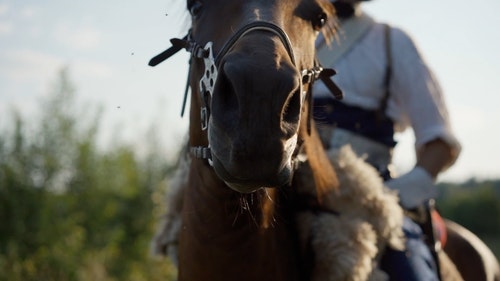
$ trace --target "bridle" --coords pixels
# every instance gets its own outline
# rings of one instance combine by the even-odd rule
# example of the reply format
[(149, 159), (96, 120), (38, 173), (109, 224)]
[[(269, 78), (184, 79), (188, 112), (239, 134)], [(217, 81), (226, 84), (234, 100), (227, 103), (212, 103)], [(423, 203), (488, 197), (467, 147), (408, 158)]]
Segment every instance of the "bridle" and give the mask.
[[(191, 59), (201, 59), (204, 63), (205, 69), (199, 83), (199, 91), (201, 102), (200, 115), (201, 113), (201, 130), (208, 130), (210, 114), (210, 103), (218, 73), (218, 69), (223, 58), (234, 46), (239, 39), (252, 32), (257, 31), (266, 31), (277, 35), (284, 45), (293, 64), (296, 68), (295, 56), (289, 38), (283, 29), (273, 23), (265, 21), (255, 21), (241, 27), (238, 31), (231, 36), (216, 56), (213, 53), (213, 42), (209, 42), (202, 46), (193, 39), (191, 29), (184, 38), (180, 39), (175, 38), (171, 39), (172, 47), (152, 58), (149, 63), (150, 66), (155, 66), (164, 61), (182, 49), (191, 53), (190, 68), (192, 64)], [(313, 67), (309, 69), (304, 69), (300, 71), (301, 75), (301, 91), (303, 100), (309, 99), (309, 106), (312, 106), (312, 85), (317, 79), (321, 79), (337, 100), (343, 97), (342, 92), (330, 78), (337, 73), (333, 69), (323, 68), (316, 58)], [(206, 159), (211, 165), (211, 157), (210, 146), (196, 146), (190, 148), (190, 152), (193, 157), (201, 159)], [(181, 117), (184, 111), (189, 85), (189, 76), (184, 96)], [(308, 92), (302, 91), (303, 85), (310, 84)], [(312, 116), (309, 116), (308, 123), (308, 132), (310, 132), (310, 124)], [(309, 115), (313, 114), (310, 107)]]

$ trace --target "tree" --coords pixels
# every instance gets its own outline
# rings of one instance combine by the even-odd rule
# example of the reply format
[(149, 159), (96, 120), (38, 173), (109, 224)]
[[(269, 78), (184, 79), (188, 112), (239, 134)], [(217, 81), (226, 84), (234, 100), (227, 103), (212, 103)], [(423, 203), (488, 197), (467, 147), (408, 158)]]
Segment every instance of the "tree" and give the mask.
[(172, 280), (173, 269), (165, 264), (151, 259), (148, 255), (148, 246), (156, 219), (153, 214), (156, 207), (151, 199), (153, 195), (162, 192), (164, 179), (170, 167), (157, 146), (152, 146), (148, 155), (140, 157), (132, 146), (123, 144), (114, 139), (115, 146), (108, 150), (99, 149), (97, 143), (100, 115), (100, 110), (89, 107), (84, 111), (79, 112), (75, 102), (76, 91), (69, 78), (69, 71), (66, 67), (60, 71), (52, 92), (41, 103), (41, 116), (33, 122), (34, 126), (29, 129), (20, 114), (15, 114), (12, 130), (0, 133), (0, 234), (0, 280)]

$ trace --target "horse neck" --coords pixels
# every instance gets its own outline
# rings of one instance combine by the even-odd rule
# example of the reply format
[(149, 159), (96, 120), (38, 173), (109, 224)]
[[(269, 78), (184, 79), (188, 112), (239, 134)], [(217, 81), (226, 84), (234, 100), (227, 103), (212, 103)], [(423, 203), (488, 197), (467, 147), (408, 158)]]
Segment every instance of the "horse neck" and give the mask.
[(193, 159), (190, 169), (189, 180), (184, 199), (183, 218), (179, 249), (179, 280), (297, 280), (297, 245), (293, 227), (292, 219), (280, 201), (277, 190), (262, 190), (253, 194), (241, 194), (233, 191), (220, 180), (208, 164), (203, 161)]

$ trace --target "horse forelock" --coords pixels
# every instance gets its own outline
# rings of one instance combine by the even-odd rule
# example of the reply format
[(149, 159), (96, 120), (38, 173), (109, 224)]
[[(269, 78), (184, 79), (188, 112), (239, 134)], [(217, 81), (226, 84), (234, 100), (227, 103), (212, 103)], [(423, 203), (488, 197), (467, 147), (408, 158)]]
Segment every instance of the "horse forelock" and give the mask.
[(189, 12), (186, 7), (186, 1), (184, 0), (173, 0), (167, 8), (165, 14), (168, 17), (174, 17), (176, 18), (175, 22), (180, 22), (182, 23), (180, 32), (185, 34), (187, 31), (191, 26), (191, 20)]

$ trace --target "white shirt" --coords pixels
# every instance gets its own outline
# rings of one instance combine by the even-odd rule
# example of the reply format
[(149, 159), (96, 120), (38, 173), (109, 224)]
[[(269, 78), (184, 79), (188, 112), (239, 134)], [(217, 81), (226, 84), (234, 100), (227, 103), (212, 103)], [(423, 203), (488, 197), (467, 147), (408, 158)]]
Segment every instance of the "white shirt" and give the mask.
[[(395, 123), (395, 132), (401, 132), (411, 125), (415, 134), (417, 148), (430, 141), (439, 138), (460, 150), (460, 146), (452, 131), (447, 110), (441, 89), (435, 77), (422, 58), (411, 38), (404, 32), (397, 28), (391, 27), (390, 36), (392, 60), (392, 71), (390, 83), (390, 97), (388, 101), (386, 113)], [(351, 49), (332, 65), (324, 67), (333, 67), (338, 73), (332, 78), (344, 92), (344, 103), (372, 110), (379, 108), (380, 101), (384, 95), (384, 78), (386, 71), (387, 60), (385, 44), (385, 25), (376, 22)], [(314, 96), (332, 96), (324, 84), (319, 81), (315, 85)]]

